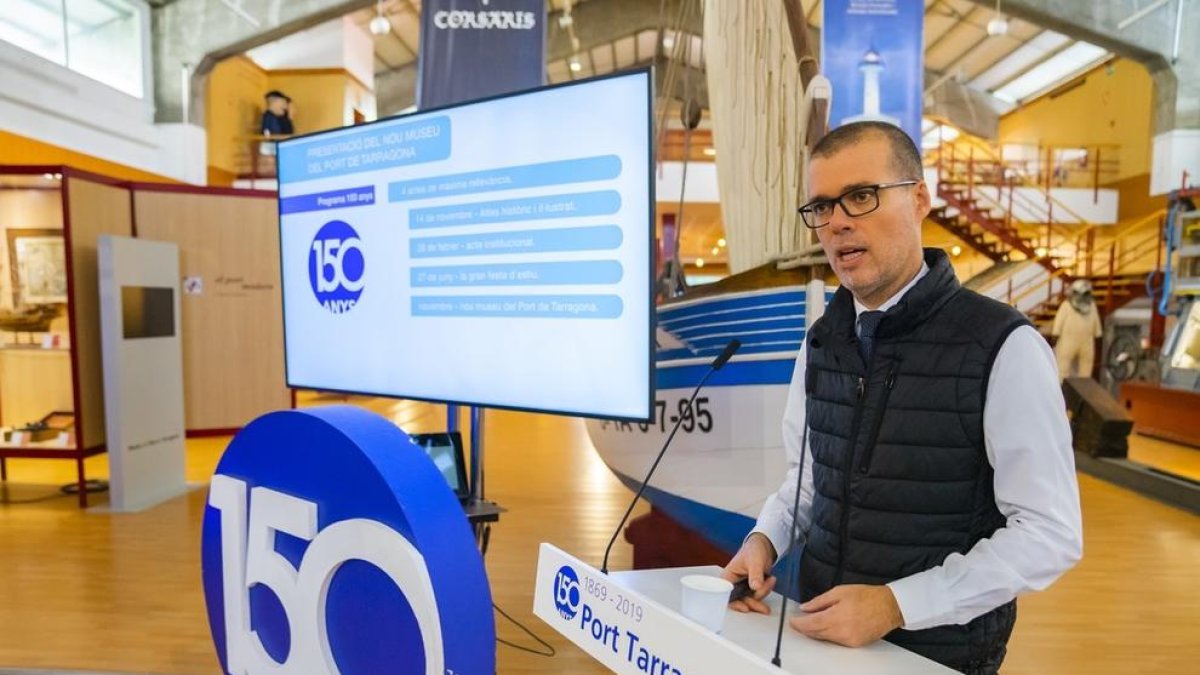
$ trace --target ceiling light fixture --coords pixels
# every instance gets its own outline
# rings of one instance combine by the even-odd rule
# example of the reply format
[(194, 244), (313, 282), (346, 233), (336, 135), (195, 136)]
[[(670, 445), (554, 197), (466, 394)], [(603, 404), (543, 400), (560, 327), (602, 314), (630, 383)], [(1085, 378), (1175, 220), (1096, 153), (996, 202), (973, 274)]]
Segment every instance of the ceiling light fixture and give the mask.
[(724, 247), (728, 244), (727, 243), (726, 239), (722, 238), (720, 238), (716, 244), (720, 247)]
[(580, 72), (582, 69), (582, 64), (576, 59), (572, 58), (569, 63), (569, 67), (572, 72)]
[(700, 268), (704, 267), (705, 263), (705, 262), (703, 258), (697, 258), (695, 261), (695, 267)]
[(369, 30), (373, 35), (380, 36), (388, 34), (391, 30), (391, 26), (390, 22), (384, 13), (383, 6), (383, 0), (378, 0), (376, 8), (376, 16), (370, 22), (368, 26)]
[(993, 37), (1006, 35), (1008, 31), (1008, 22), (1001, 12), (1001, 0), (997, 0), (996, 5), (996, 17), (992, 19), (987, 23), (986, 30), (988, 35)]
[(715, 157), (716, 153), (715, 148), (709, 147), (703, 149), (703, 154), (710, 157)]

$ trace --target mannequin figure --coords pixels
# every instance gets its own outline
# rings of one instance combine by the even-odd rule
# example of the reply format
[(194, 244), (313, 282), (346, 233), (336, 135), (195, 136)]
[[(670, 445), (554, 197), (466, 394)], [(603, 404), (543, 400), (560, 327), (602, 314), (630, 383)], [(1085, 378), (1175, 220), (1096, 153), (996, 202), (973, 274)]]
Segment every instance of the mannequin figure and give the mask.
[(1102, 328), (1098, 310), (1092, 296), (1092, 289), (1089, 282), (1081, 278), (1072, 283), (1067, 301), (1060, 305), (1053, 324), (1052, 335), (1057, 338), (1055, 351), (1061, 380), (1070, 377), (1090, 377), (1094, 366), (1094, 340), (1102, 336)]

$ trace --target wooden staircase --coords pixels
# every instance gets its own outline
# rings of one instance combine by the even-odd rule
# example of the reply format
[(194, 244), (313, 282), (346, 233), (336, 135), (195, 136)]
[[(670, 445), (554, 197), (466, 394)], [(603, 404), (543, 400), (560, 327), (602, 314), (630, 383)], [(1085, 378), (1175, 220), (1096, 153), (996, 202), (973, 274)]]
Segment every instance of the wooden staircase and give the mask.
[[(953, 143), (943, 143), (927, 157), (927, 167), (937, 167), (936, 195), (944, 203), (930, 212), (929, 219), (996, 264), (976, 281), (981, 288), (1009, 275), (1007, 302), (1023, 309), (1040, 329), (1049, 329), (1071, 283), (1079, 278), (1090, 281), (1102, 318), (1136, 298), (1145, 296), (1148, 269), (1160, 269), (1161, 261), (1147, 268), (1145, 258), (1153, 258), (1161, 236), (1161, 220), (1156, 226), (1152, 216), (1127, 229), (1129, 235), (1106, 233), (1115, 239), (1098, 250), (1094, 244), (1096, 235), (1105, 229), (1089, 223), (1051, 196), (1049, 174), (1045, 174), (1046, 181), (1036, 179), (1018, 162), (1008, 162), (998, 150), (980, 139), (968, 139), (965, 156)], [(1026, 275), (1015, 289), (1012, 282), (1013, 264), (1031, 260), (1046, 271), (1039, 281)], [(1030, 303), (1039, 292), (1043, 300), (1031, 308)], [(1018, 213), (1031, 220), (1023, 223)], [(1099, 172), (1094, 182), (1099, 185)]]
[(1053, 259), (1045, 255), (1038, 256), (1036, 242), (1021, 235), (1011, 218), (994, 216), (991, 208), (981, 205), (978, 199), (969, 196), (967, 187), (948, 183), (939, 183), (937, 193), (946, 204), (931, 211), (929, 218), (972, 248), (995, 262), (1012, 260), (1012, 251), (1020, 252), (1024, 258), (1035, 260), (1053, 274), (1059, 271)]

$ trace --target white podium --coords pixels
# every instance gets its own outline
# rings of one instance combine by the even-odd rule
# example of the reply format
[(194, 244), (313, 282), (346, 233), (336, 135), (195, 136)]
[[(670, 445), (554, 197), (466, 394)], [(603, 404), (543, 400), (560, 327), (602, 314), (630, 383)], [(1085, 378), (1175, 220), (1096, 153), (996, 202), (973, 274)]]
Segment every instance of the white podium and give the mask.
[(938, 674), (952, 675), (955, 671), (882, 640), (864, 648), (851, 649), (807, 638), (786, 627), (781, 652), (782, 670), (772, 665), (781, 596), (773, 593), (768, 599), (773, 615), (728, 613), (721, 634), (715, 634), (679, 614), (681, 576), (698, 573), (717, 574), (720, 568), (712, 566), (609, 573), (606, 577), (596, 569), (549, 544), (541, 544), (535, 588), (534, 614), (614, 672), (636, 675), (701, 675), (709, 673), (837, 673), (841, 675), (895, 675)]

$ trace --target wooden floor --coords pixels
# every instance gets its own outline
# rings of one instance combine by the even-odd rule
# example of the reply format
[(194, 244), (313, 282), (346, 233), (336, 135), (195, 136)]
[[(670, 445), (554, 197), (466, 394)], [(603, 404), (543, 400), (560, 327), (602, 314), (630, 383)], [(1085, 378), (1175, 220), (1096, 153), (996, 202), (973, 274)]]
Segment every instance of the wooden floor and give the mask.
[[(205, 494), (202, 488), (141, 514), (115, 515), (96, 509), (81, 513), (72, 497), (59, 496), (57, 485), (73, 479), (68, 462), (10, 461), (10, 481), (0, 495), (0, 667), (81, 669), (170, 673), (215, 673), (218, 669), (208, 633), (199, 578), (199, 538)], [(1200, 518), (1086, 476), (1080, 476), (1085, 522), (1084, 562), (1048, 591), (1023, 599), (1004, 674), (1192, 673), (1200, 657)], [(486, 422), (488, 495), (510, 509), (494, 531), (486, 564), (497, 604), (556, 645), (558, 657), (546, 659), (498, 647), (500, 673), (605, 673), (578, 650), (558, 639), (530, 611), (537, 543), (548, 540), (586, 559), (597, 561), (630, 496), (595, 456), (580, 420), (491, 411)], [(415, 432), (444, 427), (441, 409), (419, 404), (374, 402), (369, 405)], [(187, 478), (200, 484), (209, 478), (227, 439), (189, 441)], [(515, 642), (530, 643), (524, 635), (498, 618), (498, 635)], [(630, 549), (622, 541), (614, 552), (615, 569), (629, 565)], [(104, 457), (89, 459), (89, 471), (100, 477), (108, 472)]]

